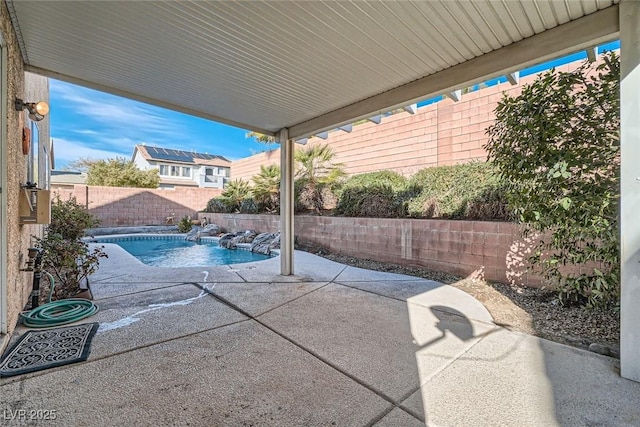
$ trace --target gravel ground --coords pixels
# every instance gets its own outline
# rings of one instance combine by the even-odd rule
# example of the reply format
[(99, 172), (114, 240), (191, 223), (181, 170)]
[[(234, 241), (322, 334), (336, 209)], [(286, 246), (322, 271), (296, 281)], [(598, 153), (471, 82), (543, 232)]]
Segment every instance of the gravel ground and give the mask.
[(590, 310), (579, 307), (565, 307), (558, 303), (554, 293), (546, 290), (488, 282), (480, 278), (462, 278), (450, 274), (423, 269), (362, 259), (331, 253), (320, 247), (303, 242), (296, 248), (345, 264), (366, 269), (396, 273), (425, 278), (454, 286), (470, 294), (483, 303), (493, 317), (496, 323), (509, 329), (540, 337), (572, 346), (619, 358), (619, 335), (620, 325), (619, 312)]

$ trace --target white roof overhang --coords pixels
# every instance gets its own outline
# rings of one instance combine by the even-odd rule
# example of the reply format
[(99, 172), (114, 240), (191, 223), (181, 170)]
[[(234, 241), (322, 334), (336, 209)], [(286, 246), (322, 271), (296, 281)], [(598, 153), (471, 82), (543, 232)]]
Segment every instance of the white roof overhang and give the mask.
[(300, 138), (426, 98), (445, 93), (546, 60), (618, 38), (619, 27), (617, 0), (457, 1), (299, 1), (281, 2), (259, 1), (242, 2), (102, 1), (6, 1), (28, 71), (267, 134), (288, 128), (290, 138)]

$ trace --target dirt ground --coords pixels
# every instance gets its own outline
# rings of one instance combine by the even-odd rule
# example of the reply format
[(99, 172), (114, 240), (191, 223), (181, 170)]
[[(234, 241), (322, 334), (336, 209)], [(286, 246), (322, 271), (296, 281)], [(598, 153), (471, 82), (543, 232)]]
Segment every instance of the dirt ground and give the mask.
[(580, 307), (564, 307), (558, 301), (554, 293), (547, 290), (514, 286), (506, 284), (488, 282), (480, 278), (462, 278), (450, 274), (423, 269), (379, 262), (330, 253), (326, 249), (304, 242), (298, 244), (297, 248), (345, 264), (366, 269), (404, 274), (433, 280), (452, 285), (468, 293), (485, 305), (496, 323), (506, 328), (580, 348), (587, 349), (610, 356), (619, 357), (619, 335), (620, 325), (619, 312), (591, 310)]

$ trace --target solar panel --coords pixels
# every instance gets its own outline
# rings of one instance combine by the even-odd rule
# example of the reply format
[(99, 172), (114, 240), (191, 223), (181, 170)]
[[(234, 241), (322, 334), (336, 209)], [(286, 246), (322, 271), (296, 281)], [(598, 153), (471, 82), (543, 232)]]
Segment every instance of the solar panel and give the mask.
[(227, 161), (223, 156), (213, 155), (206, 153), (199, 153), (173, 149), (166, 149), (162, 147), (154, 147), (146, 146), (147, 151), (152, 158), (156, 160), (162, 160), (187, 163), (194, 163), (194, 159), (213, 160), (220, 159), (218, 160)]

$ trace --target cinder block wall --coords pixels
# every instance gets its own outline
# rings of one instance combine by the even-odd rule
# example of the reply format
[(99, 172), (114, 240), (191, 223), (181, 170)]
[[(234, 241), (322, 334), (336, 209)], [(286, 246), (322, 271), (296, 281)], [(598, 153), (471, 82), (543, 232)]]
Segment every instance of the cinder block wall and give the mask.
[[(517, 225), (513, 223), (417, 219), (389, 219), (332, 217), (297, 215), (295, 219), (295, 233), (298, 237), (325, 247), (331, 252), (384, 262), (426, 268), (458, 275), (465, 277), (481, 270), (487, 280), (536, 287), (543, 285), (541, 277), (528, 273), (526, 259), (531, 251), (531, 240), (522, 239)], [(279, 216), (273, 215), (223, 214), (199, 213), (200, 219), (204, 216), (227, 231), (253, 229), (259, 232), (273, 232), (280, 229)]]
[(208, 201), (212, 198), (220, 195), (222, 190), (218, 189), (208, 188), (152, 189), (117, 187), (74, 185), (73, 189), (55, 189), (54, 194), (65, 200), (75, 196), (78, 203), (86, 205), (91, 213), (100, 218), (102, 227), (127, 226), (156, 225), (164, 224), (167, 217), (174, 215), (176, 224), (183, 216), (190, 216), (196, 219), (198, 211), (204, 210)]

